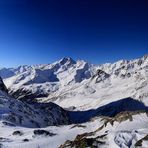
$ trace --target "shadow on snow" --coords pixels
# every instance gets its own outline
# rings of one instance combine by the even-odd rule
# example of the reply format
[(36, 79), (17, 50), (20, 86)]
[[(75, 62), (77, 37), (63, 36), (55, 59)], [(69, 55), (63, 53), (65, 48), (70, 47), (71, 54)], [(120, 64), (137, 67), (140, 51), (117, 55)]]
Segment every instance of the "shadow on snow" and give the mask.
[(143, 104), (143, 103), (139, 101), (129, 97), (130, 98), (126, 98), (116, 101), (115, 101), (106, 105), (100, 107), (96, 109), (93, 109), (85, 111), (69, 111), (69, 117), (72, 123), (81, 123), (89, 121), (90, 119), (96, 116), (106, 116), (113, 117), (117, 115), (119, 113), (125, 111), (131, 111), (146, 110), (144, 111), (148, 110), (148, 107)]

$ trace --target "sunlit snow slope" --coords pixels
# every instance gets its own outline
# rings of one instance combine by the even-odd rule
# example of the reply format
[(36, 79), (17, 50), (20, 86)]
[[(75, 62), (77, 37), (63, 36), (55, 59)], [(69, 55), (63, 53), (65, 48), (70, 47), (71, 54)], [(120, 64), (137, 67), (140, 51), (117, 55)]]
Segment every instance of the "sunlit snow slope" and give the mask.
[(0, 75), (3, 76), (5, 83), (9, 90), (9, 93), (15, 97), (29, 102), (38, 100), (40, 102), (48, 102), (52, 101), (65, 108), (69, 108), (73, 109), (82, 110), (98, 107), (110, 102), (118, 100), (123, 98), (130, 97), (141, 101), (148, 105), (147, 99), (148, 95), (147, 88), (148, 90), (148, 55), (138, 59), (128, 61), (126, 60), (122, 60), (112, 64), (93, 65), (88, 63), (84, 61), (75, 61), (70, 58), (64, 58), (54, 63), (45, 65), (25, 66), (21, 66), (17, 68), (13, 68), (7, 69), (5, 68), (0, 70)]
[(86, 148), (90, 147), (99, 148), (148, 148), (148, 74), (148, 56), (144, 56), (144, 57), (130, 61), (122, 60), (112, 64), (94, 65), (88, 63), (84, 61), (75, 61), (70, 58), (64, 58), (54, 63), (45, 65), (25, 66), (21, 66), (17, 68), (0, 68), (0, 75), (4, 81), (0, 78), (0, 147), (5, 148)]

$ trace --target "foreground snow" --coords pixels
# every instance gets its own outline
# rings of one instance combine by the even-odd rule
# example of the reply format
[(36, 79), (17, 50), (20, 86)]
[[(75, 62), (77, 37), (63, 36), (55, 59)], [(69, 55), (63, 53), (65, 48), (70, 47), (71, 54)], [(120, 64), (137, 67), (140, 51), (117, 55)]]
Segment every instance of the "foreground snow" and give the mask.
[[(132, 147), (134, 148), (136, 143), (141, 139), (145, 137), (148, 133), (148, 118), (146, 114), (147, 113), (138, 113), (134, 115), (132, 115), (132, 119), (131, 122), (128, 118), (123, 121), (119, 123), (119, 120), (114, 120), (113, 118), (114, 122), (112, 126), (110, 122), (107, 123), (105, 119), (107, 118), (103, 117), (98, 117), (94, 119), (89, 122), (80, 125), (72, 125), (56, 127), (56, 126), (49, 127), (42, 129), (48, 131), (54, 135), (49, 136), (42, 134), (44, 135), (36, 135), (34, 134), (34, 130), (38, 130), (32, 128), (14, 127), (4, 126), (1, 122), (0, 127), (0, 140), (1, 144), (5, 147), (16, 148), (39, 148), (37, 147), (44, 148), (58, 148), (60, 145), (65, 143), (65, 141), (69, 140), (73, 141), (79, 133), (79, 135), (80, 135), (84, 133), (89, 133), (93, 132), (93, 134), (88, 136), (85, 136), (85, 138), (93, 138), (100, 137), (100, 139), (97, 140), (102, 142), (95, 143), (98, 147), (113, 148), (119, 148), (117, 147), (126, 148)], [(142, 145), (143, 148), (145, 148), (148, 146), (148, 142), (147, 140), (143, 140)], [(21, 131), (23, 135), (14, 135), (12, 134), (16, 131)], [(24, 142), (24, 139), (28, 139), (28, 141)], [(99, 128), (103, 126), (102, 130)], [(104, 135), (105, 136), (101, 138), (102, 135)], [(108, 123), (105, 125), (103, 124)]]

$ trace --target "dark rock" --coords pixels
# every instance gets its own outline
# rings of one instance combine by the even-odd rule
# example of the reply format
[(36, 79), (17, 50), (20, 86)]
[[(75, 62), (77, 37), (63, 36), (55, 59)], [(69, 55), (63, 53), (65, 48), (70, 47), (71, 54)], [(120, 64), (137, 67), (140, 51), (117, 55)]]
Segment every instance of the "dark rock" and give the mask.
[(15, 98), (16, 98), (24, 102), (31, 103), (37, 102), (36, 101), (35, 97), (36, 98), (39, 98), (46, 97), (49, 95), (42, 92), (40, 92), (32, 93), (32, 92), (28, 90), (19, 89), (16, 91), (9, 91), (9, 94)]
[(74, 128), (78, 127), (79, 128), (86, 128), (86, 126), (85, 125), (77, 124), (73, 126), (72, 125), (71, 129)]
[(46, 136), (55, 136), (56, 134), (50, 132), (45, 130), (34, 130), (34, 135), (39, 136), (43, 136), (41, 135)]
[(75, 62), (72, 58), (68, 58), (64, 57), (66, 58), (61, 59), (59, 63), (62, 65), (66, 64), (66, 63), (70, 65), (72, 64), (76, 64), (76, 60)]
[(91, 78), (94, 79), (95, 79), (95, 83), (98, 83), (105, 80), (106, 79), (110, 77), (110, 75), (104, 71), (100, 69), (98, 69), (96, 74)]
[(12, 135), (22, 136), (23, 134), (23, 132), (19, 131), (14, 131)]
[(0, 143), (0, 148), (3, 148), (3, 144)]
[(0, 76), (0, 90), (5, 92), (8, 93), (8, 91), (4, 83), (3, 82), (2, 78)]
[(144, 141), (148, 141), (148, 135), (145, 136), (145, 137), (139, 140), (135, 143), (135, 147), (142, 147), (142, 142)]
[[(74, 141), (71, 141), (67, 140), (64, 144), (59, 147), (62, 148), (86, 148), (84, 147), (98, 148), (98, 145), (102, 146), (106, 145), (106, 142), (103, 140), (101, 140), (101, 136), (100, 137), (92, 138), (87, 138), (90, 136), (94, 136), (94, 133), (92, 132), (90, 133), (86, 133), (79, 135), (77, 135)], [(100, 140), (98, 140), (99, 138)]]
[(16, 126), (14, 124), (4, 121), (2, 123), (7, 126)]
[(29, 142), (29, 139), (23, 139), (23, 142)]

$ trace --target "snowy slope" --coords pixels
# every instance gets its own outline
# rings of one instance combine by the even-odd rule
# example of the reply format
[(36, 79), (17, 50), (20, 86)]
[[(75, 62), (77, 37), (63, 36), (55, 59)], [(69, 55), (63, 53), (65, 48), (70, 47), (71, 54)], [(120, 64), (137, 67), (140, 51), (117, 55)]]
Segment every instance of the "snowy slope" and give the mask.
[(0, 122), (4, 125), (16, 126), (33, 127), (44, 127), (54, 125), (68, 124), (69, 122), (67, 115), (67, 112), (57, 105), (53, 104), (54, 103), (40, 104), (41, 103), (30, 104), (30, 105), (15, 99), (11, 97), (7, 94), (7, 91), (2, 81), (0, 81)]
[(63, 107), (68, 108), (77, 108), (77, 110), (83, 110), (97, 107), (116, 100), (124, 98), (129, 97), (140, 100), (146, 104), (148, 104), (147, 98), (148, 96), (147, 90), (148, 88), (148, 55), (138, 59), (128, 61), (126, 60), (121, 60), (115, 63), (111, 64), (93, 65), (88, 63), (84, 61), (75, 61), (70, 58), (64, 58), (54, 63), (45, 65), (25, 66), (21, 66), (17, 68), (12, 68), (8, 69), (8, 73), (15, 73), (11, 76), (10, 74), (5, 77), (6, 70), (0, 70), (0, 74), (5, 78), (4, 81), (10, 92), (14, 97), (25, 100), (33, 101), (36, 100), (43, 102), (48, 102), (52, 101)]
[[(17, 148), (57, 148), (61, 146), (61, 148), (82, 148), (86, 147), (119, 148), (132, 148), (139, 147), (148, 148), (148, 100), (148, 56), (144, 56), (144, 57), (130, 61), (122, 60), (112, 64), (95, 65), (89, 64), (84, 61), (75, 61), (70, 58), (64, 58), (54, 63), (45, 65), (25, 66), (21, 66), (17, 68), (3, 69), (0, 70), (0, 74), (4, 77), (4, 83), (0, 78), (0, 147)], [(7, 89), (3, 84), (5, 83), (9, 90), (9, 93), (18, 98), (18, 100), (11, 97), (7, 94)], [(66, 111), (59, 106), (66, 108), (72, 111)]]
[(74, 140), (68, 139), (61, 147), (61, 148), (65, 148), (72, 147), (70, 148), (79, 147), (89, 147), (108, 148), (133, 148), (138, 147), (147, 148), (148, 146), (148, 137), (147, 139), (148, 133), (148, 119), (147, 112), (138, 111), (136, 112), (123, 112), (112, 118), (106, 117), (102, 117), (93, 119), (93, 120), (88, 123), (82, 124), (84, 125), (75, 126), (75, 128), (86, 129), (86, 131), (81, 134), (79, 133)]
[[(0, 140), (2, 145), (8, 148), (39, 148), (37, 147), (44, 148), (57, 148), (61, 146), (61, 148), (72, 148), (76, 147), (79, 148), (92, 147), (92, 146), (100, 148), (133, 148), (138, 147), (147, 148), (148, 144), (148, 139), (144, 137), (148, 136), (148, 118), (146, 112), (125, 112), (120, 114), (113, 118), (103, 117), (99, 117), (95, 118), (89, 122), (82, 124), (75, 124), (64, 126), (58, 127), (56, 126), (39, 129), (35, 129), (31, 128), (32, 129), (21, 127), (7, 127), (9, 126), (2, 127), (0, 124), (0, 135), (1, 139)], [(37, 134), (36, 130), (40, 130), (41, 134)]]
[(93, 70), (91, 70), (95, 67), (93, 67), (86, 62), (82, 61), (77, 61), (76, 63), (73, 59), (69, 58), (64, 58), (52, 64), (45, 65), (25, 66), (19, 67), (15, 69), (15, 68), (8, 69), (8, 71), (10, 71), (15, 74), (11, 75), (13, 76), (9, 75), (5, 76), (5, 73), (3, 69), (0, 70), (0, 74), (4, 79), (4, 81), (7, 87), (10, 91), (9, 92), (15, 96), (15, 97), (20, 99), (21, 98), (29, 98), (46, 97), (54, 92), (58, 91), (62, 88), (66, 86), (72, 85), (72, 86), (77, 83), (79, 83), (86, 79), (89, 79), (93, 74), (92, 75)]
[(97, 67), (98, 70), (94, 76), (87, 80), (83, 81), (80, 84), (76, 83), (75, 85), (64, 88), (58, 92), (52, 95), (54, 96), (49, 95), (47, 101), (53, 99), (55, 103), (67, 108), (70, 106), (73, 106), (77, 108), (77, 110), (84, 110), (98, 107), (104, 105), (113, 101), (116, 101), (120, 99), (130, 97), (141, 101), (148, 105), (147, 96), (148, 98), (148, 91), (147, 93), (148, 87), (148, 56), (146, 56), (139, 59), (128, 61), (120, 61), (113, 64), (107, 64), (101, 65)]

